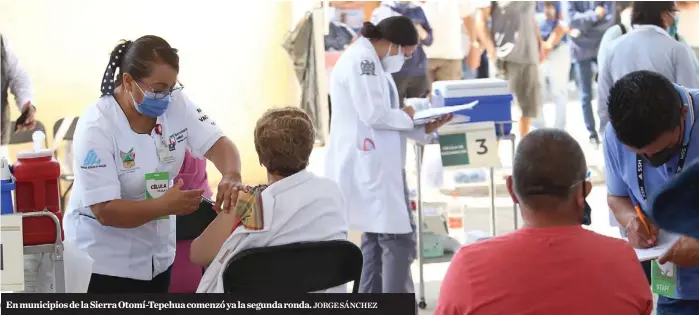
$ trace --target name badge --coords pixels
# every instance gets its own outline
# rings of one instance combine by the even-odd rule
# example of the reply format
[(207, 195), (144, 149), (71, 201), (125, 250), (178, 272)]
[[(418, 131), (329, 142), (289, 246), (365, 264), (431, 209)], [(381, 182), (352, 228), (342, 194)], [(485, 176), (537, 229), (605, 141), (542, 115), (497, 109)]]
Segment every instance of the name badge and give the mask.
[(662, 265), (657, 262), (657, 260), (651, 260), (651, 280), (652, 292), (663, 296), (672, 298), (676, 297), (677, 266), (668, 262)]
[[(153, 199), (161, 197), (170, 187), (169, 172), (156, 172), (154, 173), (147, 173), (145, 176), (146, 190), (145, 188), (146, 195), (146, 199)], [(161, 220), (170, 218), (166, 215), (158, 218), (155, 220)]]
[(159, 157), (159, 162), (163, 164), (167, 163), (171, 163), (175, 161), (175, 158), (173, 154), (175, 147), (168, 144), (160, 144), (162, 145), (158, 145), (157, 149), (158, 159)]

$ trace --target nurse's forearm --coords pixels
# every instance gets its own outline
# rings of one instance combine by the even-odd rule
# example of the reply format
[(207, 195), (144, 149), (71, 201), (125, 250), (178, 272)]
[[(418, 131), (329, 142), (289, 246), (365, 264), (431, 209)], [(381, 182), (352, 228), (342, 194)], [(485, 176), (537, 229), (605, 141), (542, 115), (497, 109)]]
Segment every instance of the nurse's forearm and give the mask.
[(228, 138), (224, 136), (219, 139), (215, 143), (207, 152), (205, 156), (208, 160), (212, 161), (221, 174), (223, 178), (233, 180), (238, 182), (242, 182), (241, 169), (241, 161), (239, 151), (233, 142)]
[(620, 226), (625, 227), (629, 225), (627, 224), (637, 216), (637, 215), (630, 197), (615, 196), (607, 194), (607, 202), (615, 217)]
[(164, 216), (169, 215), (168, 210), (160, 198), (151, 199), (136, 201), (118, 199), (94, 205), (90, 207), (96, 219), (101, 225), (119, 228), (133, 228), (141, 226), (158, 218)]
[(190, 250), (190, 261), (195, 264), (202, 266), (208, 266), (216, 256), (225, 242), (232, 233), (235, 222), (236, 213), (232, 212), (220, 212), (217, 216), (207, 227), (199, 237), (198, 237), (192, 242)]

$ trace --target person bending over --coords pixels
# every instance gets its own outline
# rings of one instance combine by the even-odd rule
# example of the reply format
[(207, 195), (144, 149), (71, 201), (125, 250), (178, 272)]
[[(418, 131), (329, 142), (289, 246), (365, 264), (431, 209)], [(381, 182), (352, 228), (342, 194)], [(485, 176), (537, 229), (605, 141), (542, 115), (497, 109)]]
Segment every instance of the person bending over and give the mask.
[[(695, 128), (695, 114), (699, 108), (699, 89), (673, 84), (664, 74), (643, 70), (628, 73), (615, 82), (609, 91), (608, 112), (610, 122), (606, 127), (604, 138), (605, 174), (607, 189), (607, 202), (616, 219), (625, 230), (630, 244), (635, 248), (655, 247), (660, 227), (646, 216), (655, 213), (651, 201), (669, 182), (699, 158), (699, 128)], [(699, 242), (685, 234), (658, 262), (663, 264), (667, 262), (673, 263), (677, 268), (674, 273), (676, 283), (672, 287), (670, 297), (662, 296), (658, 298), (657, 315), (691, 315), (699, 314), (699, 262), (696, 258), (699, 248)], [(696, 211), (696, 204), (676, 208), (677, 216), (683, 211)], [(649, 261), (645, 266), (649, 276), (651, 267)], [(686, 67), (693, 67), (689, 62)]]
[(252, 187), (235, 187), (240, 191), (236, 210), (230, 213), (220, 212), (217, 217), (192, 244), (190, 258), (194, 263), (208, 267), (196, 292), (205, 293), (223, 292), (222, 274), (230, 259), (245, 249), (313, 241), (347, 240), (348, 229), (346, 204), (338, 187), (332, 180), (315, 176), (306, 170), (311, 152), (314, 145), (314, 130), (309, 117), (299, 109), (289, 107), (267, 111), (258, 121), (254, 133), (254, 143), (261, 164), (268, 170), (268, 185)]
[[(634, 251), (625, 241), (600, 235), (581, 227), (586, 215), (585, 198), (592, 189), (586, 178), (587, 168), (583, 152), (579, 144), (567, 132), (551, 129), (538, 129), (525, 136), (517, 148), (513, 169), (513, 175), (507, 178), (507, 188), (514, 202), (520, 205), (525, 226), (515, 232), (461, 248), (452, 261), (443, 282), (435, 315), (526, 314), (607, 315), (628, 314), (651, 314), (653, 301), (649, 287)], [(565, 155), (565, 159), (556, 158)]]

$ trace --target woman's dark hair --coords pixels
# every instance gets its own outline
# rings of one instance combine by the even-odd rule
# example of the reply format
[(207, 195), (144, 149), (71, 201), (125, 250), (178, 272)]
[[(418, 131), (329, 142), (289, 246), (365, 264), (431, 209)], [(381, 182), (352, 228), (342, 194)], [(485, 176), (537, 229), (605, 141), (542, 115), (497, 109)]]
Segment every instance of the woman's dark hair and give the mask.
[(664, 133), (676, 129), (680, 123), (682, 112), (682, 100), (673, 83), (662, 75), (654, 72), (642, 70), (629, 73), (614, 83), (611, 89), (608, 104), (608, 111), (610, 122), (614, 129), (618, 139), (624, 144), (637, 149), (643, 148), (651, 143)]
[(370, 22), (365, 22), (361, 31), (361, 35), (367, 39), (374, 40), (384, 39), (401, 46), (412, 46), (418, 44), (418, 33), (412, 20), (404, 16), (394, 16), (385, 19), (375, 25)]
[(101, 90), (103, 96), (113, 94), (115, 88), (121, 84), (124, 73), (129, 73), (136, 81), (147, 77), (151, 74), (153, 63), (164, 63), (169, 65), (179, 72), (179, 58), (177, 54), (177, 49), (173, 48), (163, 39), (159, 37), (151, 35), (147, 35), (139, 38), (135, 41), (124, 40), (114, 48), (110, 55), (110, 60), (104, 75)]
[(634, 1), (633, 3), (631, 20), (632, 24), (651, 25), (655, 25), (664, 29), (666, 28), (663, 21), (662, 16), (663, 13), (671, 13), (676, 11), (677, 9), (674, 1)]

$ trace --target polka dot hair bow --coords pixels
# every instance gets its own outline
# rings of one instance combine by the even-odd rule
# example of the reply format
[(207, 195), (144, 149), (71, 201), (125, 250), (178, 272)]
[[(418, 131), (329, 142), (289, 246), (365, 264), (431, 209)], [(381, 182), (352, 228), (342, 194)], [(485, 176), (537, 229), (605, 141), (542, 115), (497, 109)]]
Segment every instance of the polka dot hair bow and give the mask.
[(116, 86), (115, 82), (117, 78), (117, 68), (119, 68), (122, 59), (125, 54), (128, 47), (131, 43), (131, 41), (125, 41), (120, 44), (113, 50), (108, 64), (103, 77), (103, 81), (101, 85), (101, 90), (102, 96), (112, 95)]

